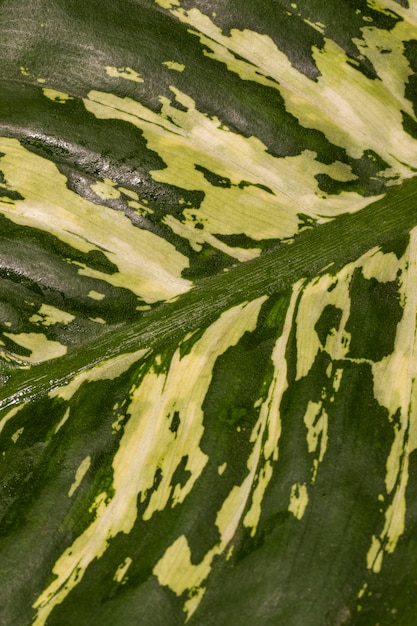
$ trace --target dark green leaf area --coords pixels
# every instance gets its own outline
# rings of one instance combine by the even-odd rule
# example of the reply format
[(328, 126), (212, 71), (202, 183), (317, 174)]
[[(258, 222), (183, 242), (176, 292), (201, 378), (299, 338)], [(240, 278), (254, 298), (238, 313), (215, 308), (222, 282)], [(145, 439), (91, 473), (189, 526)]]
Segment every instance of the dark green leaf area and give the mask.
[(203, 336), (205, 331), (205, 327), (201, 327), (194, 332), (188, 337), (184, 339), (181, 343), (179, 347), (180, 353), (180, 357), (182, 358), (186, 355), (190, 353), (193, 347), (198, 340)]
[[(176, 433), (181, 422), (180, 418), (179, 413), (178, 411), (175, 411), (172, 417), (170, 428), (171, 432), (172, 432)], [(185, 457), (183, 458), (188, 458), (186, 457)]]
[[(364, 20), (370, 21), (374, 27), (390, 30), (400, 18), (392, 12), (388, 14), (370, 6), (365, 0), (358, 0), (348, 3), (338, 0), (329, 5), (318, 0), (302, 0), (294, 4), (289, 0), (280, 0), (272, 4), (264, 0), (257, 0), (245, 6), (238, 0), (229, 0), (225, 3), (217, 0), (206, 0), (198, 5), (204, 14), (211, 16), (214, 12), (213, 21), (227, 33), (233, 28), (250, 29), (270, 36), (277, 45), (288, 57), (294, 67), (314, 80), (319, 74), (312, 55), (312, 48), (322, 49), (324, 44), (323, 35), (303, 20), (307, 19), (313, 23), (324, 24), (325, 37), (329, 37), (339, 44), (354, 61), (353, 66), (372, 78), (376, 77), (375, 69), (369, 59), (365, 58), (353, 42), (362, 37), (361, 29), (364, 25)], [(190, 0), (181, 3), (186, 8), (192, 8), (195, 4)]]
[(348, 161), (354, 176), (353, 180), (341, 181), (334, 179), (326, 174), (319, 174), (315, 175), (321, 190), (329, 194), (337, 195), (343, 192), (355, 192), (365, 197), (381, 194), (385, 190), (388, 179), (380, 173), (388, 168), (388, 164), (377, 154), (371, 150), (366, 150), (360, 159), (349, 159)]
[[(76, 160), (80, 166), (96, 172), (107, 170), (106, 175), (113, 179), (113, 172), (108, 170), (107, 158), (111, 155), (119, 155), (116, 161), (126, 181), (132, 184), (138, 171), (160, 168), (147, 166), (150, 156), (148, 151), (141, 163), (138, 157), (143, 148), (137, 153), (131, 150), (132, 140), (140, 146), (140, 131), (123, 122), (94, 119), (76, 99), (63, 105), (49, 100), (43, 96), (34, 75), (46, 77), (46, 86), (56, 86), (74, 96), (84, 97), (92, 88), (134, 98), (154, 110), (160, 110), (160, 95), (172, 100), (171, 84), (190, 95), (197, 104), (198, 109), (218, 118), (224, 125), (246, 137), (256, 136), (263, 141), (271, 153), (280, 156), (300, 154), (305, 149), (315, 150), (323, 162), (339, 159), (343, 151), (334, 147), (318, 130), (302, 128), (294, 116), (288, 114), (278, 91), (251, 81), (242, 81), (237, 74), (225, 71), (225, 65), (204, 55), (197, 37), (189, 33), (187, 27), (161, 12), (152, 4), (150, 9), (146, 0), (139, 3), (129, 2), (129, 26), (136, 35), (126, 48), (124, 37), (127, 7), (122, 11), (118, 5), (107, 7), (105, 12), (93, 2), (86, 5), (80, 2), (73, 2), (68, 18), (41, 2), (29, 23), (21, 24), (19, 34), (25, 33), (26, 39), (17, 43), (22, 64), (30, 65), (31, 77), (22, 76), (14, 58), (9, 60), (10, 47), (2, 48), (4, 76), (13, 78), (2, 94), (1, 113), (6, 128), (18, 129), (31, 128), (30, 136), (51, 137), (50, 157), (55, 161), (67, 160), (75, 145), (84, 146)], [(138, 68), (146, 81), (140, 84), (131, 81), (112, 79), (105, 72), (105, 65)], [(112, 41), (102, 39), (98, 27), (100, 16), (112, 14)], [(311, 43), (318, 43), (323, 39), (316, 31), (297, 19), (294, 28), (308, 31)], [(48, 11), (47, 27), (38, 32), (32, 28), (37, 12), (41, 14)], [(172, 73), (161, 64), (173, 58), (185, 65), (185, 71)], [(67, 18), (79, 26), (76, 40), (67, 38)], [(300, 51), (304, 68), (312, 67), (311, 54)], [(122, 154), (128, 149), (138, 167), (129, 168), (129, 163)], [(90, 22), (94, 25), (95, 38), (86, 29)], [(289, 48), (293, 49), (294, 38), (289, 37)], [(16, 80), (35, 84), (16, 85)], [(101, 59), (102, 69), (97, 67), (97, 57)], [(58, 51), (56, 45), (57, 36), (61, 39)], [(33, 140), (27, 137), (27, 145), (33, 145)], [(54, 59), (53, 66), (48, 62), (52, 54)], [(6, 12), (4, 24), (11, 18)], [(66, 129), (64, 119), (70, 120)], [(298, 46), (304, 46), (298, 37)], [(33, 46), (27, 50), (29, 40)], [(102, 131), (95, 133), (99, 125)], [(24, 103), (30, 97), (30, 104)]]
[(274, 520), (279, 521), (278, 526), (285, 525), (281, 530), (287, 536), (289, 526), (294, 526), (294, 517), (288, 510), (292, 485), (297, 483), (309, 486), (312, 478), (312, 459), (317, 453), (309, 454), (306, 438), (306, 426), (303, 418), (307, 410), (309, 402), (319, 402), (324, 399), (324, 403), (327, 408), (326, 397), (330, 397), (332, 385), (332, 379), (326, 373), (331, 362), (329, 356), (322, 350), (316, 358), (315, 362), (308, 375), (299, 381), (293, 381), (284, 395), (280, 408), (280, 415), (282, 423), (282, 435), (278, 444), (279, 454), (278, 462), (274, 464), (274, 474), (270, 489), (274, 496), (267, 495), (262, 506), (261, 520), (256, 535), (252, 538), (246, 530), (242, 547), (236, 552), (238, 562), (268, 543), (270, 534), (274, 529)]
[[(415, 139), (417, 139), (417, 121), (412, 116), (407, 113), (403, 111), (402, 112), (402, 116), (403, 120), (402, 124), (405, 131)], [(416, 87), (417, 85), (417, 80), (416, 82)]]
[[(263, 252), (271, 252), (283, 246), (286, 246), (294, 241), (299, 234), (309, 228), (315, 228), (317, 221), (304, 213), (296, 213), (299, 220), (298, 231), (299, 233), (287, 239), (253, 239), (242, 233), (231, 235), (223, 235), (219, 233), (216, 233), (216, 238), (232, 247), (255, 249), (259, 249)], [(233, 264), (236, 265), (236, 259), (233, 259)]]
[[(140, 181), (145, 171), (164, 168), (164, 162), (156, 153), (148, 149), (141, 130), (120, 120), (100, 120), (87, 110), (80, 99), (70, 99), (64, 105), (55, 102), (44, 96), (40, 87), (25, 84), (5, 83), (2, 91), (0, 103), (5, 136), (18, 137), (26, 148), (58, 165), (69, 165), (96, 177), (113, 177), (113, 169), (117, 168), (120, 183), (134, 184), (135, 178)], [(27, 128), (32, 129), (29, 134)]]
[[(300, 124), (297, 118), (286, 110), (284, 101), (277, 90), (251, 81), (239, 82), (239, 97), (241, 105), (245, 104), (247, 110), (242, 112), (245, 118), (241, 119), (235, 114), (233, 119), (223, 119), (224, 123), (236, 132), (247, 137), (255, 135), (265, 144), (268, 153), (276, 157), (295, 156), (307, 149), (317, 153), (317, 160), (323, 163), (331, 163), (337, 160), (346, 162), (346, 153), (344, 149), (331, 143), (321, 131), (305, 127)], [(232, 110), (236, 105), (231, 102), (229, 106)], [(209, 110), (211, 114), (215, 115), (215, 110)], [(198, 103), (197, 95), (195, 96)]]
[[(105, 493), (108, 501), (114, 496), (113, 479), (113, 460), (126, 424), (130, 417), (128, 413), (126, 400), (133, 385), (139, 385), (149, 367), (149, 363), (146, 359), (133, 366), (123, 374), (113, 380), (98, 381), (84, 384), (71, 401), (71, 410), (70, 417), (61, 428), (59, 440), (59, 445), (63, 447), (68, 440), (91, 456), (91, 462), (88, 478), (84, 478), (82, 484), (73, 497), (73, 504), (63, 522), (64, 528), (70, 528), (76, 535), (80, 535), (95, 519), (94, 499), (100, 494)], [(88, 438), (88, 433), (95, 433), (91, 442)], [(80, 455), (85, 453), (80, 451)]]
[[(107, 563), (93, 562), (83, 581), (82, 588), (77, 587), (65, 601), (56, 607), (48, 620), (48, 626), (71, 626), (75, 623), (79, 626), (112, 626), (122, 624), (128, 626), (183, 626), (184, 622), (183, 601), (170, 590), (159, 585), (156, 578), (151, 576), (151, 571), (146, 572), (147, 576), (140, 586), (137, 582), (133, 564), (129, 569), (129, 581), (123, 585), (112, 580), (103, 570), (106, 564), (110, 571), (116, 571), (123, 560), (120, 555), (126, 553), (136, 555), (139, 550), (132, 549), (132, 544), (118, 544), (118, 553), (112, 550), (114, 559), (109, 560), (107, 554), (103, 557)], [(136, 538), (130, 534), (128, 538), (133, 544)], [(145, 550), (140, 553), (145, 557), (149, 556)], [(130, 584), (131, 578), (137, 584)]]
[[(34, 301), (34, 291), (36, 294), (36, 299), (39, 307), (41, 300), (36, 291), (36, 287), (31, 285), (32, 289), (26, 287), (22, 284), (17, 283), (2, 276), (2, 273), (0, 269), (0, 327), (2, 331), (13, 332), (13, 329), (21, 329), (25, 328), (28, 318), (35, 312)], [(16, 345), (10, 338), (3, 336), (2, 339), (5, 350), (16, 347), (16, 351), (25, 349)], [(7, 276), (7, 272), (3, 273)]]
[[(314, 80), (319, 74), (312, 55), (312, 47), (323, 48), (323, 38), (321, 34), (303, 22), (286, 2), (278, 2), (270, 3), (264, 0), (255, 0), (250, 3), (243, 3), (236, 0), (229, 0), (222, 2), (215, 0), (203, 0), (199, 5), (200, 10), (211, 18), (225, 33), (229, 34), (231, 29), (250, 29), (268, 35), (288, 57), (294, 67)], [(192, 0), (185, 0), (182, 4), (186, 9), (195, 6)]]
[(172, 478), (171, 485), (174, 486), (178, 483), (182, 488), (186, 484), (188, 480), (191, 476), (191, 472), (185, 468), (188, 461), (188, 455), (186, 455), (181, 458), (180, 462), (175, 471)]
[[(32, 610), (27, 598), (34, 598), (41, 591), (43, 582), (49, 576), (52, 563), (51, 552), (58, 555), (58, 550), (70, 539), (70, 535), (59, 528), (60, 522), (69, 502), (66, 485), (62, 478), (66, 471), (65, 460), (50, 454), (50, 446), (42, 440), (51, 424), (51, 402), (43, 401), (21, 410), (13, 428), (5, 428), (2, 434), (2, 447), (8, 447), (8, 439), (15, 428), (24, 428), (13, 449), (5, 450), (0, 465), (1, 484), (4, 485), (1, 504), (2, 512), (0, 524), (0, 598), (2, 609), (2, 617), (6, 625), (31, 623)], [(62, 417), (62, 406), (55, 405), (55, 415)]]
[(357, 611), (354, 615), (354, 623), (358, 626), (367, 626), (371, 624), (381, 624), (405, 626), (416, 626), (417, 596), (417, 450), (410, 455), (409, 476), (405, 497), (406, 504), (405, 532), (400, 538), (395, 551), (391, 554), (384, 554), (381, 572), (377, 574), (370, 572), (364, 577), (367, 587), (363, 597), (357, 600)]
[[(237, 264), (236, 259), (204, 242), (199, 252), (194, 251), (190, 246), (188, 254), (189, 258), (189, 267), (182, 270), (182, 276), (187, 279), (195, 281), (202, 278), (212, 276), (232, 267)], [(195, 227), (197, 228), (200, 223), (196, 220)], [(253, 242), (251, 239), (252, 245), (253, 248)]]
[[(54, 564), (64, 550), (94, 520), (94, 512), (90, 510), (96, 497), (104, 491), (112, 497), (112, 461), (123, 429), (115, 430), (111, 426), (123, 410), (114, 407), (122, 403), (133, 383), (143, 374), (134, 367), (116, 379), (84, 384), (71, 401), (69, 416), (60, 424), (68, 405), (59, 399), (31, 402), (7, 423), (2, 434), (2, 444), (10, 449), (1, 461), (1, 484), (5, 484), (8, 497), (8, 506), (3, 515), (0, 528), (0, 574), (2, 609), (6, 624), (29, 624), (32, 611), (28, 599), (36, 597), (47, 583)], [(90, 466), (81, 483), (70, 497), (69, 492), (74, 482), (76, 472), (82, 461), (91, 456)], [(23, 431), (15, 443), (9, 443), (12, 433), (23, 427)]]
[[(154, 564), (175, 538), (197, 526), (203, 535), (210, 534), (210, 547), (217, 538), (217, 532), (201, 513), (199, 496), (192, 493), (184, 506), (167, 507), (162, 511), (155, 511), (149, 521), (143, 521), (142, 517), (149, 504), (152, 493), (159, 485), (162, 475), (160, 469), (155, 474), (153, 487), (148, 490), (143, 501), (138, 497), (138, 516), (130, 534), (120, 533), (112, 538), (104, 554), (89, 565), (81, 583), (65, 598), (64, 602), (56, 607), (48, 620), (48, 624), (59, 626), (72, 625), (75, 618), (80, 626), (117, 623), (153, 625), (166, 624), (184, 624), (184, 615), (182, 608), (183, 602), (171, 591), (158, 585), (152, 571)], [(96, 473), (94, 480), (88, 484), (85, 495), (80, 493), (65, 520), (65, 526), (71, 524), (77, 528), (77, 520), (91, 521), (87, 512), (93, 495), (100, 493), (106, 486), (103, 482), (103, 465), (108, 468), (108, 475), (111, 476), (111, 463), (114, 452), (104, 445), (104, 439), (99, 437), (100, 454), (96, 456), (97, 462), (90, 469)], [(136, 376), (132, 378), (134, 372), (114, 386), (111, 402), (122, 398), (133, 379), (137, 385), (146, 370), (145, 365)], [(185, 468), (188, 457), (182, 457), (171, 482), (183, 484), (188, 479), (188, 472)], [(114, 579), (114, 574), (127, 557), (133, 559), (127, 575), (121, 583)], [(80, 411), (86, 398), (80, 396), (79, 401)], [(179, 426), (174, 414), (171, 425)], [(119, 440), (114, 434), (114, 442)], [(85, 393), (91, 393), (87, 387)]]
[[(325, 407), (328, 414), (328, 445), (314, 484), (310, 483), (311, 459), (307, 449), (305, 425), (303, 419), (308, 401), (319, 397), (329, 358), (323, 353), (317, 359), (309, 376), (289, 386), (282, 403), (282, 433), (279, 444), (279, 459), (274, 468), (273, 477), (262, 504), (262, 514), (255, 539), (246, 539), (236, 559), (232, 557), (227, 575), (215, 575), (198, 612), (189, 624), (210, 625), (214, 622), (223, 626), (234, 623), (251, 626), (255, 624), (299, 626), (331, 625), (349, 623), (356, 608), (356, 598), (366, 571), (366, 556), (373, 533), (382, 531), (384, 519), (379, 507), (378, 494), (384, 491), (385, 465), (393, 439), (393, 432), (385, 409), (380, 407), (373, 397), (373, 380), (369, 364), (344, 363), (340, 389), (333, 402), (326, 402)], [(301, 520), (288, 513), (291, 483), (305, 482), (310, 502)]]
[[(6, 186), (0, 185), (0, 199), (1, 197), (3, 203), (5, 202), (5, 198), (7, 198), (13, 201), (20, 200), (24, 200), (23, 196), (19, 193), (13, 190), (7, 188)], [(0, 171), (0, 180), (3, 179), (4, 181), (2, 173)]]
[[(228, 235), (220, 234), (216, 233), (216, 238), (230, 246), (249, 249), (261, 249), (263, 253), (271, 250), (276, 249), (281, 245), (286, 245), (286, 240), (270, 239), (253, 239), (243, 233)], [(305, 223), (301, 217), (300, 220), (300, 231)], [(235, 258), (232, 262), (236, 263)]]
[(351, 165), (353, 173), (358, 177), (358, 184), (363, 185), (367, 184), (370, 189), (366, 188), (366, 193), (363, 195), (370, 195), (378, 193), (379, 187), (382, 183), (378, 174), (389, 167), (388, 163), (383, 160), (379, 155), (372, 150), (369, 149), (364, 151), (361, 157), (357, 159), (352, 159)]
[[(373, 27), (385, 30), (391, 30), (400, 19), (395, 13), (384, 10), (380, 11), (365, 0), (354, 0), (348, 3), (341, 0), (337, 0), (331, 3), (324, 3), (320, 0), (300, 0), (295, 8), (291, 7), (292, 12), (310, 20), (311, 22), (324, 24), (325, 36), (330, 38), (346, 51), (348, 57), (352, 59), (352, 67), (363, 73), (367, 77), (375, 79), (377, 75), (372, 63), (355, 44), (355, 40), (362, 39), (362, 27), (370, 22)], [(284, 0), (286, 5), (292, 5), (291, 0)]]
[[(91, 250), (85, 253), (73, 248), (67, 244), (46, 231), (40, 230), (32, 227), (19, 225), (10, 220), (5, 216), (0, 213), (0, 221), (2, 241), (2, 251), (7, 245), (7, 254), (3, 253), (2, 266), (7, 268), (7, 264), (18, 273), (24, 274), (23, 268), (13, 267), (13, 247), (18, 248), (17, 242), (28, 246), (31, 244), (39, 248), (38, 254), (41, 254), (41, 248), (45, 248), (51, 255), (56, 255), (57, 259), (69, 259), (73, 262), (84, 263), (93, 269), (109, 274), (116, 272), (118, 268), (99, 250)], [(19, 256), (19, 252), (15, 251), (16, 257), (23, 263)], [(34, 266), (32, 272), (37, 271)]]
[(287, 311), (291, 297), (291, 292), (288, 290), (272, 296), (264, 303), (259, 314), (258, 327), (264, 326), (264, 332), (268, 331), (265, 329), (273, 329), (277, 337), (281, 336)]
[(230, 435), (228, 431), (232, 429), (241, 429), (250, 431), (256, 421), (257, 413), (253, 406), (255, 398), (261, 397), (261, 392), (265, 384), (265, 377), (270, 383), (270, 356), (273, 345), (273, 337), (259, 338), (260, 333), (246, 333), (238, 344), (230, 348), (217, 360), (213, 373), (212, 381), (204, 403), (205, 422), (209, 431), (213, 429), (218, 432), (216, 451), (207, 450), (211, 459), (214, 452), (220, 464), (229, 457), (221, 447), (221, 433), (227, 433), (227, 441)]
[[(27, 452), (33, 445), (39, 450), (45, 448), (49, 445), (53, 430), (62, 418), (65, 412), (65, 407), (62, 401), (45, 398), (36, 402), (30, 404), (24, 407), (13, 417), (5, 421), (1, 433), (1, 449), (3, 456), (7, 457), (10, 453), (9, 461), (2, 463), (2, 471), (10, 472), (10, 460), (17, 451)], [(25, 472), (25, 479), (31, 476), (32, 470)], [(7, 412), (2, 416), (7, 417)], [(39, 458), (39, 462), (43, 462), (43, 460)]]
[[(90, 454), (92, 458), (92, 493), (87, 509), (100, 491), (111, 488), (111, 474), (107, 477), (112, 458), (108, 448), (115, 450), (119, 439), (112, 432), (111, 423), (114, 419), (114, 412), (108, 404), (111, 393), (111, 384), (107, 381), (93, 383), (94, 394), (89, 384), (81, 389), (67, 419), (54, 434), (64, 416), (65, 410), (61, 401), (53, 401), (46, 399), (32, 403), (7, 423), (2, 434), (2, 446), (13, 455), (18, 449), (27, 454), (33, 445), (42, 452), (37, 458), (37, 462), (26, 473), (19, 485), (20, 499), (17, 503), (19, 514), (10, 513), (19, 520), (19, 526), (26, 523), (32, 501), (36, 503), (36, 497), (42, 498), (42, 493), (54, 488), (59, 482), (66, 495), (74, 479), (75, 471), (83, 459)], [(15, 443), (12, 436), (21, 429), (23, 430)], [(88, 433), (93, 430), (95, 434), (94, 440), (89, 441)], [(85, 517), (76, 519), (76, 525), (84, 524)], [(80, 415), (81, 409), (76, 410), (78, 405), (85, 407)], [(70, 509), (71, 501), (68, 497), (67, 508)], [(2, 521), (8, 526), (8, 516)], [(22, 510), (22, 500), (26, 502)], [(65, 489), (65, 482), (69, 483)]]
[(343, 312), (342, 310), (333, 305), (327, 305), (323, 311), (318, 321), (315, 325), (315, 329), (322, 345), (325, 346), (327, 336), (333, 332), (338, 330), (342, 316)]
[[(142, 302), (127, 289), (113, 287), (108, 282), (79, 274), (79, 267), (84, 266), (110, 275), (118, 269), (97, 249), (84, 254), (46, 232), (33, 228), (17, 225), (0, 215), (1, 238), (0, 267), (0, 328), (5, 349), (24, 357), (31, 353), (13, 340), (13, 335), (23, 333), (42, 333), (50, 340), (69, 346), (80, 343), (102, 332), (104, 326), (92, 320), (98, 317), (111, 324), (138, 318), (136, 307)], [(75, 317), (71, 322), (50, 322), (40, 309), (42, 305), (48, 305)], [(103, 295), (100, 300), (90, 297), (90, 292), (96, 292)], [(10, 337), (2, 333), (12, 333)]]
[(396, 255), (397, 259), (401, 259), (405, 253), (410, 243), (410, 237), (408, 233), (407, 233), (402, 236), (394, 238), (380, 246), (380, 250), (385, 254), (392, 252)]
[[(183, 525), (193, 558), (193, 562), (200, 563), (207, 551), (219, 541), (218, 530), (215, 522), (217, 514), (234, 485), (240, 485), (247, 475), (247, 460), (254, 444), (249, 442), (252, 430), (258, 417), (258, 412), (253, 406), (257, 398), (263, 397), (269, 386), (272, 374), (270, 359), (275, 332), (261, 326), (254, 332), (245, 334), (237, 345), (233, 346), (217, 359), (213, 372), (211, 383), (203, 405), (204, 415), (204, 434), (200, 444), (201, 450), (209, 456), (209, 462), (184, 504)], [(227, 462), (223, 473), (219, 476), (219, 468)]]
[(297, 216), (299, 220), (300, 226), (299, 231), (303, 230), (307, 228), (311, 228), (315, 226), (317, 224), (317, 220), (306, 214), (302, 213), (298, 213)]
[[(233, 487), (242, 483), (248, 473), (247, 462), (253, 446), (250, 440), (251, 434), (258, 417), (258, 411), (253, 406), (256, 399), (262, 397), (270, 384), (272, 373), (270, 358), (273, 343), (268, 340), (255, 345), (255, 337), (246, 334), (236, 346), (232, 347), (216, 361), (211, 384), (203, 405), (205, 429), (200, 448), (209, 456), (210, 462), (199, 479), (197, 487), (189, 496), (204, 512), (204, 524), (208, 526), (204, 536), (198, 525), (191, 527), (187, 536), (193, 556), (198, 563), (205, 554), (218, 540), (217, 528), (215, 524), (217, 513)], [(227, 462), (224, 472), (219, 477), (219, 468)]]
[[(156, 153), (148, 149), (141, 130), (121, 120), (99, 120), (91, 114), (80, 104), (76, 112), (64, 108), (64, 113), (59, 116), (61, 123), (53, 126), (47, 122), (43, 134), (33, 137), (22, 137), (21, 142), (24, 147), (54, 162), (67, 179), (68, 188), (89, 201), (123, 211), (134, 224), (147, 229), (171, 241), (181, 251), (187, 250), (179, 237), (160, 221), (169, 214), (182, 221), (184, 210), (191, 207), (198, 209), (204, 197), (204, 193), (199, 190), (191, 190), (155, 182), (150, 175), (149, 171), (163, 169), (167, 166)], [(109, 178), (120, 185), (137, 193), (147, 208), (145, 215), (136, 211), (129, 206), (128, 201), (132, 199), (123, 193), (118, 199), (104, 200), (92, 191), (91, 185), (105, 178)], [(59, 137), (60, 142), (66, 140), (66, 152), (61, 154), (57, 149), (55, 137)], [(50, 118), (46, 115), (39, 120), (39, 125)], [(47, 108), (42, 101), (42, 109)], [(98, 154), (99, 158), (91, 155)], [(95, 148), (97, 152), (90, 152)]]
[(203, 174), (207, 181), (214, 186), (226, 188), (231, 188), (232, 184), (230, 179), (226, 177), (223, 177), (199, 165), (195, 165), (195, 169)]
[[(5, 6), (2, 11), (2, 22), (5, 29), (10, 28), (18, 18), (21, 28), (14, 32), (13, 41), (1, 42), (6, 76), (19, 76), (19, 62), (27, 67), (28, 73), (26, 80), (35, 82), (38, 75), (58, 84), (71, 95), (84, 95), (96, 81), (102, 86), (112, 84), (116, 86), (119, 82), (100, 72), (101, 67), (111, 64), (121, 67), (126, 64), (134, 67), (132, 60), (146, 62), (152, 68), (153, 56), (149, 51), (161, 49), (157, 44), (161, 36), (169, 46), (167, 26), (171, 21), (155, 9), (153, 2), (145, 0), (139, 2), (129, 1), (121, 5), (113, 3), (106, 4), (93, 0), (87, 4), (76, 0), (69, 4), (60, 0), (53, 5), (41, 0), (33, 4), (31, 15), (26, 17), (20, 2)], [(136, 37), (126, 37), (126, 26), (128, 22), (128, 32), (136, 33)], [(113, 33), (109, 39), (106, 34), (109, 27)], [(175, 41), (175, 24), (171, 27)], [(131, 89), (139, 86), (130, 84)], [(52, 56), (54, 63), (49, 63)]]
[[(157, 153), (149, 149), (140, 129), (122, 120), (100, 120), (90, 113), (79, 100), (69, 100), (63, 105), (52, 101), (44, 96), (39, 88), (29, 85), (6, 84), (0, 103), (3, 121), (7, 128), (3, 131), (3, 135), (19, 138), (23, 146), (38, 155), (51, 160), (68, 179), (67, 187), (90, 201), (124, 211), (132, 221), (160, 234), (159, 229), (155, 230), (157, 224), (166, 238), (171, 231), (159, 223), (161, 218), (168, 213), (180, 219), (184, 210), (190, 207), (198, 208), (204, 196), (200, 190), (192, 191), (155, 182), (148, 172), (166, 168), (165, 163)], [(146, 202), (151, 210), (145, 219), (140, 219), (128, 205), (125, 198), (109, 201), (103, 200), (90, 189), (93, 182), (109, 178), (120, 185), (138, 193), (142, 200)], [(31, 128), (30, 134), (24, 130), (29, 124)]]
[[(177, 597), (169, 588), (159, 586), (157, 579), (151, 574), (154, 564), (164, 552), (169, 544), (182, 534), (187, 533), (190, 526), (197, 525), (203, 534), (206, 529), (203, 521), (192, 516), (192, 509), (188, 508), (188, 516), (184, 514), (184, 509), (178, 506), (173, 508), (168, 507), (162, 512), (157, 511), (148, 522), (143, 522), (139, 517), (129, 534), (120, 533), (110, 541), (107, 549), (101, 558), (93, 560), (86, 571), (81, 584), (75, 587), (62, 603), (55, 608), (48, 620), (48, 626), (73, 626), (75, 618), (78, 626), (123, 624), (143, 626), (184, 625), (183, 599)], [(128, 556), (132, 561), (125, 578), (121, 582), (114, 580), (114, 574)]]
[(360, 269), (356, 269), (353, 276), (350, 287), (351, 306), (350, 315), (346, 327), (346, 331), (351, 334), (348, 356), (352, 358), (363, 358), (378, 361), (394, 351), (397, 323), (401, 320), (403, 312), (400, 302), (398, 283), (394, 281), (382, 283), (373, 278), (366, 280)]
[(37, 442), (25, 447), (21, 445), (12, 450), (2, 450), (1, 469), (1, 502), (0, 511), (1, 523), (0, 534), (3, 536), (8, 534), (12, 529), (16, 530), (25, 520), (26, 507), (31, 496), (30, 490), (27, 491), (27, 487), (34, 470), (40, 462), (45, 446), (41, 443)]
[(413, 105), (415, 115), (417, 115), (417, 40), (415, 39), (403, 42), (404, 47), (404, 51), (405, 55), (408, 60), (412, 72), (408, 78), (405, 89), (405, 95), (409, 101), (410, 100)]

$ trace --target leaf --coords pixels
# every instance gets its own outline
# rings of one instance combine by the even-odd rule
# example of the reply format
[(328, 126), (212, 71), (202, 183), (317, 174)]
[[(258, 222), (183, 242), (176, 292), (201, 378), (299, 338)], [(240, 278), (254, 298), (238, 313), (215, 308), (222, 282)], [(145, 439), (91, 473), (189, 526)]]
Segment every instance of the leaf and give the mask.
[(266, 3), (169, 1), (38, 3), (30, 8), (15, 0), (2, 6), (2, 80), (0, 156), (0, 314), (1, 352), (0, 427), (1, 445), (0, 598), (4, 625), (179, 624), (327, 624), (414, 623), (417, 437), (415, 407), (416, 266), (416, 27), (413, 3), (390, 1)]

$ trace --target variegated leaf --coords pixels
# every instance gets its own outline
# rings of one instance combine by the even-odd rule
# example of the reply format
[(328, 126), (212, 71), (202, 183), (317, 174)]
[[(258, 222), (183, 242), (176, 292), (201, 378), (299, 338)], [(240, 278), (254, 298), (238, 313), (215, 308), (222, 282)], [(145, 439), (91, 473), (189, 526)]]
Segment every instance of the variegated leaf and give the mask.
[(307, 624), (415, 624), (416, 446), (417, 186), (416, 97), (417, 7), (414, 1), (307, 2), (148, 0), (123, 3), (39, 2), (30, 7), (14, 0), (0, 7), (2, 37), (0, 171), (1, 487), (0, 592), (1, 624), (47, 626), (106, 624)]

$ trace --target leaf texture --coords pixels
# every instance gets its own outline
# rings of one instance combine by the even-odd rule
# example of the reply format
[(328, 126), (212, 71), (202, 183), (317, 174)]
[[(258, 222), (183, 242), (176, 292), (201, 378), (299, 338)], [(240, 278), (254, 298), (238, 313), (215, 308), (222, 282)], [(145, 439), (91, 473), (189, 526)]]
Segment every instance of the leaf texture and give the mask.
[(414, 175), (417, 165), (416, 119), (417, 7), (414, 1), (307, 2), (148, 0), (122, 2), (38, 2), (31, 6), (12, 0), (1, 5), (0, 182), (0, 436), (1, 440), (0, 561), (1, 623), (10, 626), (121, 624), (318, 625), (415, 623), (416, 448), (417, 189)]

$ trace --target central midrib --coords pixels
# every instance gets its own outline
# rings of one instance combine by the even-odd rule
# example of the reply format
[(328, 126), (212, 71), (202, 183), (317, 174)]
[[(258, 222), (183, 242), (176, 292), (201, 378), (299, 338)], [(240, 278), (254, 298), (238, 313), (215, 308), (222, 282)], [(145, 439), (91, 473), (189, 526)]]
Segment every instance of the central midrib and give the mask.
[(326, 271), (334, 273), (369, 250), (407, 233), (417, 224), (417, 177), (406, 180), (400, 185), (392, 187), (384, 197), (356, 213), (343, 215), (328, 223), (305, 231), (291, 244), (284, 245), (251, 261), (241, 264), (227, 272), (202, 280), (192, 289), (175, 300), (156, 307), (143, 315), (139, 321), (112, 327), (99, 337), (59, 358), (33, 366), (28, 370), (7, 372), (8, 379), (0, 390), (0, 409), (10, 407), (14, 404), (27, 401), (66, 384), (76, 375), (112, 358), (146, 348), (153, 351), (174, 341), (176, 345), (187, 335), (202, 327), (206, 327), (224, 311), (243, 302), (286, 290), (299, 279), (310, 279)]

